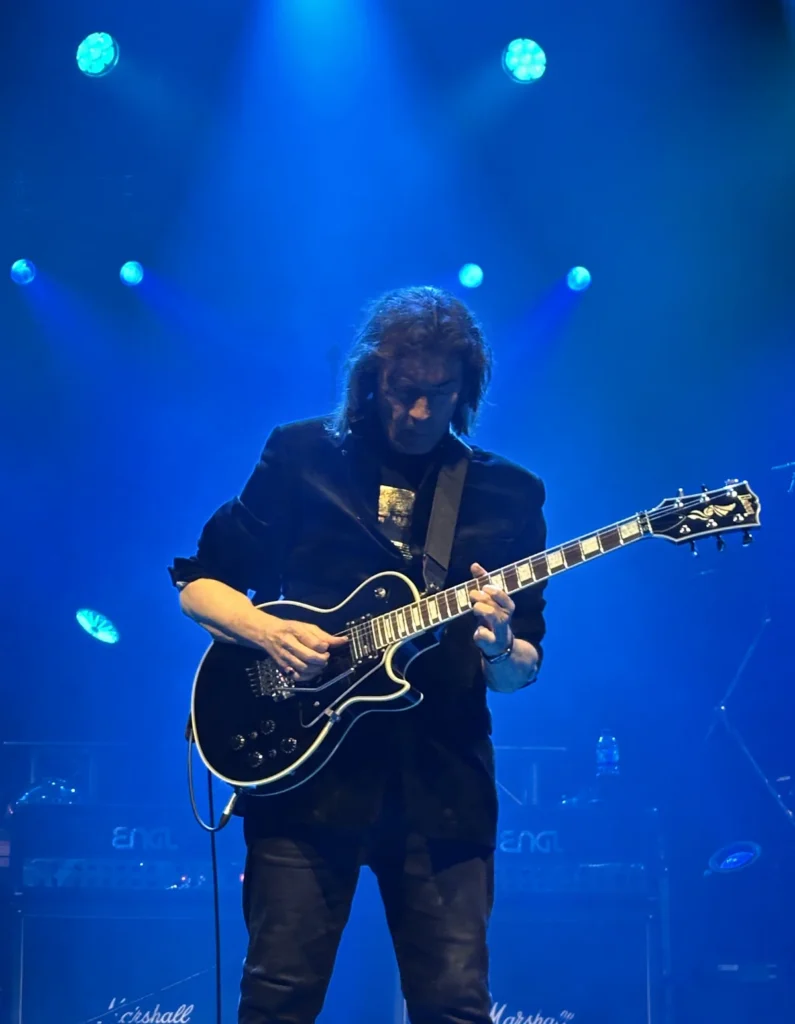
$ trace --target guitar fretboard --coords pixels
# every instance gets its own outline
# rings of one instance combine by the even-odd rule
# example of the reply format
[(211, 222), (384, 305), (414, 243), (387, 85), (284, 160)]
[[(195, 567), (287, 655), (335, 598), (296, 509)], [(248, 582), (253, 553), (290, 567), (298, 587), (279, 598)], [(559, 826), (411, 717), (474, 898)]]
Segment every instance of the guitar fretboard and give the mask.
[(351, 641), (355, 659), (367, 658), (399, 641), (434, 629), (472, 611), (471, 592), (479, 590), (489, 583), (511, 595), (560, 573), (641, 539), (652, 531), (646, 513), (641, 513), (613, 525), (503, 567), (480, 578), (471, 580), (358, 624), (351, 631)]

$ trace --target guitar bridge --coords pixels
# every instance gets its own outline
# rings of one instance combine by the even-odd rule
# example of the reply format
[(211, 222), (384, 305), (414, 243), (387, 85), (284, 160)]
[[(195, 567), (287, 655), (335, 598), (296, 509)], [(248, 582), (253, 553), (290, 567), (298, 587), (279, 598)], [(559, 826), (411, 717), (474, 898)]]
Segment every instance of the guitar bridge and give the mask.
[(257, 661), (253, 665), (247, 666), (246, 673), (252, 690), (257, 697), (270, 697), (276, 701), (282, 701), (292, 697), (294, 684), (281, 670), (273, 659), (268, 657)]

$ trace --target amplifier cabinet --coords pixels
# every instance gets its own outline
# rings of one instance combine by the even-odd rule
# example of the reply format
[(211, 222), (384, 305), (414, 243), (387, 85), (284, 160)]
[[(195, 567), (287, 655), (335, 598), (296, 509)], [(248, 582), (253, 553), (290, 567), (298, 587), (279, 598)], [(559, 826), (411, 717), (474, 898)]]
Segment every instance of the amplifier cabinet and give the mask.
[[(17, 922), (12, 1024), (88, 1024), (215, 1024), (215, 978), (212, 921), (199, 928), (194, 921), (186, 919), (101, 916), (67, 917), (19, 915)], [(225, 959), (223, 983), (225, 1020), (234, 1018), (245, 937), (225, 937), (225, 942), (233, 943), (240, 956)]]
[(659, 952), (658, 921), (638, 909), (619, 909), (602, 901), (566, 906), (529, 895), (516, 899), (510, 909), (496, 907), (490, 927), (492, 1018), (496, 1024), (658, 1024), (663, 1020), (663, 984)]
[[(215, 959), (209, 838), (196, 826), (188, 808), (95, 804), (18, 807), (9, 822), (10, 852), (9, 878), (12, 900), (10, 989), (12, 1024), (86, 1024), (215, 1024)], [(240, 907), (245, 847), (239, 829), (230, 829), (218, 839), (223, 942), (225, 1015), (234, 1017), (242, 958), (247, 944)]]
[(583, 805), (520, 806), (502, 802), (495, 862), (495, 905), (490, 929), (492, 1014), (495, 1024), (669, 1024), (667, 884), (656, 812), (617, 803), (587, 803)]

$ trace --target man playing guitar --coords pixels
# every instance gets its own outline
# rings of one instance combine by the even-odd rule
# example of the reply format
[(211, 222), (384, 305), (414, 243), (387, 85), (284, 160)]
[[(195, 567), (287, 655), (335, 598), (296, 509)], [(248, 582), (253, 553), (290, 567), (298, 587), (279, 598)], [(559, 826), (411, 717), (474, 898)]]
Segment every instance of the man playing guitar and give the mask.
[[(544, 630), (544, 582), (511, 597), (493, 585), (469, 591), (476, 623), (467, 615), (448, 624), (435, 648), (416, 661), (409, 678), (425, 698), (406, 715), (366, 714), (326, 765), (300, 786), (271, 796), (243, 795), (243, 815), (247, 850), (243, 904), (249, 940), (241, 985), (240, 1024), (311, 1024), (320, 1013), (361, 867), (368, 864), (378, 879), (412, 1024), (488, 1024), (490, 1017), (486, 929), (491, 909), (497, 803), (486, 689), (510, 694), (536, 679)], [(176, 558), (170, 571), (183, 611), (219, 641), (267, 651), (287, 680), (299, 687), (317, 678), (347, 637), (326, 632), (316, 624), (280, 618), (254, 606), (279, 599), (331, 608), (368, 578), (387, 569), (401, 572), (423, 590), (423, 550), (440, 469), (464, 457), (468, 460), (447, 577), (450, 586), (545, 549), (544, 488), (538, 477), (497, 455), (465, 445), (490, 379), (491, 356), (478, 323), (462, 302), (436, 287), (413, 287), (386, 294), (372, 306), (349, 355), (340, 407), (333, 416), (276, 427), (240, 496), (226, 503), (206, 522), (194, 558)]]

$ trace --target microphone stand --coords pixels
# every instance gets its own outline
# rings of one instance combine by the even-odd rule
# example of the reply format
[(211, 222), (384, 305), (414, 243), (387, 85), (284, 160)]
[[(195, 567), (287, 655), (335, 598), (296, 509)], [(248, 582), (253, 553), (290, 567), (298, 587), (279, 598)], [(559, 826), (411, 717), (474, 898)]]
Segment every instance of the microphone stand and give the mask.
[(788, 469), (792, 469), (792, 477), (787, 492), (789, 494), (795, 493), (795, 461), (790, 461), (783, 464), (771, 467), (771, 471), (778, 471)]
[(719, 722), (730, 736), (734, 740), (745, 757), (790, 824), (795, 828), (795, 811), (788, 806), (773, 783), (766, 775), (746, 744), (742, 736), (729, 719), (727, 708), (727, 703), (737, 686), (766, 629), (772, 620), (769, 616), (765, 616), (760, 625), (737, 669), (724, 695), (714, 710), (713, 720), (704, 741), (709, 740)]

